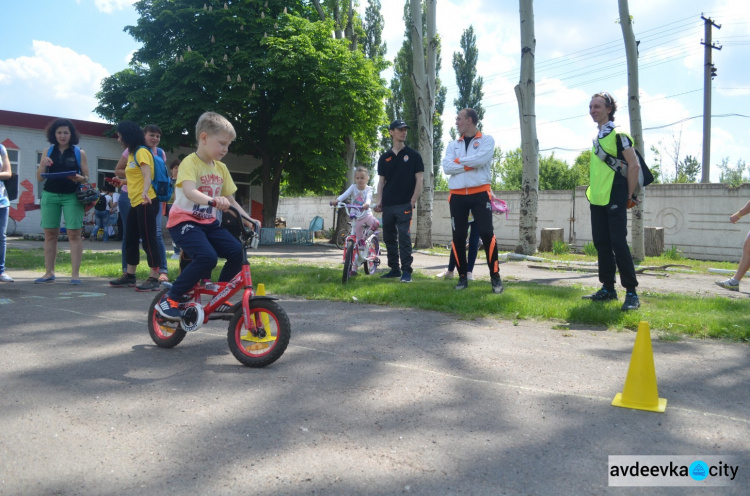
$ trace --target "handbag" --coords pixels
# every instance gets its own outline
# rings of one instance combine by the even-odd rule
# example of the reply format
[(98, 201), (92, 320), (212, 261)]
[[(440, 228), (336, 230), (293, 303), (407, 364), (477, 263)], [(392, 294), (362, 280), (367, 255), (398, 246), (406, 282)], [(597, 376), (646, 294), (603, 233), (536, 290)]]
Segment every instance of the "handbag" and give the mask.
[(11, 201), (17, 200), (18, 196), (18, 175), (15, 173), (11, 175), (11, 178), (3, 181), (6, 191), (8, 199)]
[(98, 189), (94, 188), (88, 183), (81, 183), (78, 187), (76, 194), (77, 198), (79, 202), (86, 206), (97, 201), (100, 195)]

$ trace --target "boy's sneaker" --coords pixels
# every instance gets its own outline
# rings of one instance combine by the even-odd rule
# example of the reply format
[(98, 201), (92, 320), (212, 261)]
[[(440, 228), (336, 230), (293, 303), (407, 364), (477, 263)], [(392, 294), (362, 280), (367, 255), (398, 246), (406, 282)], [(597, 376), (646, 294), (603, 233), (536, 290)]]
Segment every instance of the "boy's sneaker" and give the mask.
[(437, 278), (452, 279), (454, 276), (454, 272), (452, 271), (447, 270), (443, 272), (442, 272), (436, 276)]
[(120, 278), (109, 281), (110, 286), (115, 287), (132, 287), (136, 285), (136, 278), (134, 274), (123, 274)]
[(593, 294), (587, 295), (582, 296), (582, 299), (588, 299), (594, 301), (606, 301), (617, 300), (617, 294), (614, 289), (610, 290), (603, 287)]
[(501, 279), (499, 275), (494, 275), (496, 276), (491, 276), (491, 281), (492, 289), (493, 293), (497, 294), (501, 294), (504, 290), (504, 288)]
[(214, 311), (217, 313), (230, 313), (233, 306), (226, 303), (223, 303)]
[(725, 289), (732, 291), (739, 291), (739, 282), (732, 284), (733, 280), (734, 279), (730, 278), (723, 281), (717, 281), (715, 284)]
[(470, 281), (474, 281), (474, 278), (472, 272), (467, 272), (467, 279)]
[(467, 288), (468, 286), (468, 281), (467, 277), (463, 277), (459, 276), (459, 279), (457, 284), (455, 287), (456, 290), (462, 290)]
[(389, 272), (381, 276), (381, 278), (396, 278), (401, 277), (402, 274), (400, 270), (396, 269), (391, 269)]
[(400, 282), (407, 283), (413, 282), (412, 281), (411, 273), (407, 272), (405, 272), (401, 275)]
[(156, 311), (164, 318), (171, 321), (179, 321), (182, 317), (182, 312), (180, 309), (180, 303), (170, 298), (165, 294), (155, 306)]
[(628, 292), (626, 294), (624, 303), (621, 308), (622, 311), (637, 310), (640, 306), (640, 302), (637, 294)]
[(14, 282), (14, 279), (6, 274), (5, 273), (1, 273), (3, 274), (0, 274), (0, 282), (8, 282), (6, 283)]
[(161, 284), (158, 278), (150, 277), (140, 285), (135, 288), (136, 291), (141, 292), (156, 291), (161, 289)]

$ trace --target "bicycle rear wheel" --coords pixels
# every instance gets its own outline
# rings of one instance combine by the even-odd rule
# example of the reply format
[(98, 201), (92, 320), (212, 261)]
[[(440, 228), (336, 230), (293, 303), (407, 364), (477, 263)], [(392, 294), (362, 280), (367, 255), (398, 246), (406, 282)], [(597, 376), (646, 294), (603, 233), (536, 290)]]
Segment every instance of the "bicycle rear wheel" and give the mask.
[(228, 334), (228, 345), (235, 358), (245, 366), (257, 368), (266, 366), (278, 360), (283, 354), (289, 342), (291, 334), (291, 325), (287, 315), (279, 304), (271, 300), (250, 300), (250, 316), (251, 322), (249, 326), (245, 325), (242, 307), (235, 312), (229, 325)]
[(354, 251), (354, 241), (349, 240), (346, 245), (345, 253), (344, 258), (344, 265), (343, 270), (342, 283), (345, 284), (348, 282), (352, 269), (353, 271)]
[(10, 236), (14, 235), (17, 227), (16, 221), (12, 218), (8, 216), (8, 221), (6, 227), (6, 236)]
[(148, 312), (148, 327), (149, 333), (154, 343), (158, 346), (164, 348), (171, 348), (177, 346), (184, 338), (187, 332), (182, 329), (180, 322), (174, 322), (163, 319), (160, 314), (156, 311), (155, 307), (163, 295), (167, 293), (169, 289), (165, 289), (157, 293), (150, 305)]
[(376, 236), (372, 235), (367, 241), (365, 247), (365, 256), (364, 269), (366, 274), (371, 275), (376, 272), (379, 261), (380, 250), (379, 247), (379, 242)]

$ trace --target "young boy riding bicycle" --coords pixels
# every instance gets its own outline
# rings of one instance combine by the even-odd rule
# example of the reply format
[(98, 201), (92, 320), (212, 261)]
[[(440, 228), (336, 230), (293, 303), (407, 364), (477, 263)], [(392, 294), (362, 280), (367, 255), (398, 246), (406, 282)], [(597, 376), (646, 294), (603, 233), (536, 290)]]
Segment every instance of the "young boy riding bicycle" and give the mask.
[(166, 319), (176, 321), (181, 319), (180, 303), (185, 295), (216, 266), (219, 257), (227, 259), (219, 277), (219, 282), (228, 282), (241, 270), (243, 245), (222, 226), (216, 216), (217, 209), (225, 213), (232, 205), (243, 215), (246, 226), (259, 222), (249, 216), (237, 202), (233, 196), (237, 188), (225, 164), (219, 161), (227, 154), (229, 146), (236, 136), (233, 126), (225, 117), (212, 112), (205, 112), (199, 119), (196, 126), (197, 151), (182, 160), (177, 177), (174, 200), (167, 225), (172, 238), (192, 260), (182, 271), (169, 290), (156, 305), (157, 312)]

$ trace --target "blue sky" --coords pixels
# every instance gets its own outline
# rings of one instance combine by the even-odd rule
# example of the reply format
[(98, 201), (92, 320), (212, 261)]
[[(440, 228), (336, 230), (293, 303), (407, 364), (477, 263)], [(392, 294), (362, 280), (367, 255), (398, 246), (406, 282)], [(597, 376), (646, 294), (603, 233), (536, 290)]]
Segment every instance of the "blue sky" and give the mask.
[[(745, 0), (630, 0), (629, 5), (641, 54), (640, 84), (645, 146), (658, 145), (666, 154), (673, 153), (675, 139), (680, 143), (680, 158), (687, 154), (702, 158), (702, 118), (703, 92), (703, 13), (723, 27), (713, 31), (713, 39), (724, 47), (712, 53), (719, 77), (713, 83), (713, 116), (712, 132), (712, 180), (718, 180), (717, 162), (728, 156), (732, 165), (739, 159), (750, 160), (750, 119), (729, 114), (750, 115), (750, 3)], [(138, 20), (131, 0), (30, 0), (4, 3), (3, 43), (0, 52), (0, 109), (94, 120), (95, 94), (102, 78), (125, 68), (131, 54), (139, 45), (122, 30)], [(616, 0), (538, 0), (534, 3), (537, 46), (537, 120), (540, 149), (572, 162), (578, 151), (589, 147), (595, 129), (586, 111), (591, 94), (605, 89), (624, 102), (628, 89)], [(449, 88), (445, 120), (446, 135), (454, 120), (455, 78), (451, 64), (452, 54), (459, 49), (460, 34), (471, 24), (475, 27), (480, 58), (478, 70), (485, 80), (485, 129), (505, 151), (519, 147), (518, 109), (512, 89), (518, 81), (520, 51), (518, 2), (491, 0), (438, 0), (438, 31), (443, 39), (442, 81)], [(404, 30), (402, 18), (404, 0), (381, 0), (388, 54), (391, 60), (402, 43)], [(616, 122), (628, 130), (627, 110), (621, 109)], [(360, 0), (363, 12), (368, 0)], [(668, 164), (664, 172), (674, 174)], [(390, 80), (390, 70), (382, 75)]]

